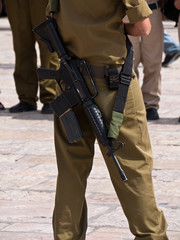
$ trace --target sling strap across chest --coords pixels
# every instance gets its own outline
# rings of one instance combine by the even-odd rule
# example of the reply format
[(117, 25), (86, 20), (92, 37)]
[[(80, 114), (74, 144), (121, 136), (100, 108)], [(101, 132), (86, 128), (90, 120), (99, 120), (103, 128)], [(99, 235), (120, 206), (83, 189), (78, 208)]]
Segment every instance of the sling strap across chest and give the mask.
[(129, 86), (132, 78), (133, 60), (133, 48), (132, 44), (129, 39), (127, 35), (126, 34), (126, 39), (127, 55), (123, 66), (119, 76), (119, 84), (113, 109), (108, 133), (108, 137), (116, 139), (118, 137), (120, 128), (122, 124), (124, 116), (123, 112), (124, 112), (125, 105), (127, 97)]

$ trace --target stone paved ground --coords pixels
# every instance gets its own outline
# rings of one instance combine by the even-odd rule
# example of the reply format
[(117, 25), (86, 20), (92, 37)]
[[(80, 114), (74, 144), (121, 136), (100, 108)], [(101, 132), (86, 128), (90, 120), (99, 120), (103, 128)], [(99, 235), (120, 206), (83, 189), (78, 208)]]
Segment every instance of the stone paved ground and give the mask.
[[(48, 115), (43, 115), (39, 112), (42, 106), (39, 102), (37, 112), (11, 114), (6, 110), (0, 113), (0, 227), (0, 240), (52, 240), (52, 229), (51, 225), (55, 191), (55, 186), (57, 170), (55, 160), (55, 155), (53, 143), (53, 117)], [(162, 68), (162, 95), (159, 113), (161, 118), (159, 121), (149, 122), (148, 125), (151, 138), (154, 157), (153, 179), (155, 186), (155, 192), (158, 204), (164, 212), (169, 225), (168, 234), (170, 240), (180, 240), (180, 137), (180, 123), (177, 122), (180, 115), (180, 58), (168, 68)], [(123, 213), (113, 189), (104, 163), (97, 145), (94, 167), (88, 181), (87, 198), (89, 209), (89, 224), (87, 240), (132, 240), (133, 238), (128, 228), (127, 221)], [(0, 87), (1, 91), (0, 98), (7, 108), (18, 102), (13, 80), (14, 56), (12, 46), (11, 32), (6, 18), (0, 18)], [(177, 29), (174, 28), (172, 22), (165, 22), (164, 24), (166, 31), (172, 34), (177, 41)], [(140, 70), (142, 74), (142, 68), (140, 65)]]

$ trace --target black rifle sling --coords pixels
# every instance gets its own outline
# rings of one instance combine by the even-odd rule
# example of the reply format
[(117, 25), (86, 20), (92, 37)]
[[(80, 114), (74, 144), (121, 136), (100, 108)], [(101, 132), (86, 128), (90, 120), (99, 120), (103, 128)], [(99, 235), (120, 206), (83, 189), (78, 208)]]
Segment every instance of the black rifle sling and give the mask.
[(123, 114), (124, 109), (128, 92), (128, 90), (132, 77), (133, 59), (133, 47), (130, 41), (127, 36), (126, 41), (127, 51), (127, 55), (123, 66), (120, 74), (120, 78), (119, 85), (117, 93), (115, 102), (113, 111), (118, 112)]

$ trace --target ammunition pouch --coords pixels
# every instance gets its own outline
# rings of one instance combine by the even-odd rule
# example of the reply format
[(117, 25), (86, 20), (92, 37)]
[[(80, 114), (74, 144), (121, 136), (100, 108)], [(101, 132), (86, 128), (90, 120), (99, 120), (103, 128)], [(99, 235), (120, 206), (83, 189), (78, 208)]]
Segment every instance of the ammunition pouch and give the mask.
[(117, 90), (119, 86), (119, 82), (120, 80), (119, 78), (122, 67), (118, 68), (114, 67), (109, 67), (108, 65), (105, 69), (105, 77), (107, 85), (110, 90)]

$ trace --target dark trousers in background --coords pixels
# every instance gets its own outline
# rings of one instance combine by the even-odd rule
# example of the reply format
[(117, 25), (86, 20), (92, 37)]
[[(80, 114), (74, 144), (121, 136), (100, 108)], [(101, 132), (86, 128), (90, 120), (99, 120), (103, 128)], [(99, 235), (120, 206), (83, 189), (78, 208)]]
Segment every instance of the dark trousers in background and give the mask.
[(36, 41), (39, 45), (40, 55), (41, 67), (46, 68), (57, 69), (58, 63), (58, 59), (56, 53), (51, 54), (47, 48), (46, 44), (39, 40), (38, 36), (31, 30), (42, 22), (46, 20), (45, 11), (48, 0), (9, 0), (5, 0), (6, 8), (8, 16), (9, 21), (12, 29), (14, 50), (15, 52), (15, 66), (14, 77), (16, 88), (17, 93), (20, 101), (24, 101), (29, 103), (35, 105), (38, 98), (37, 94), (38, 92), (38, 86), (39, 88), (39, 98), (42, 103), (48, 103), (52, 101), (55, 97), (56, 80), (44, 80), (40, 82), (38, 81), (37, 72), (37, 60)]

